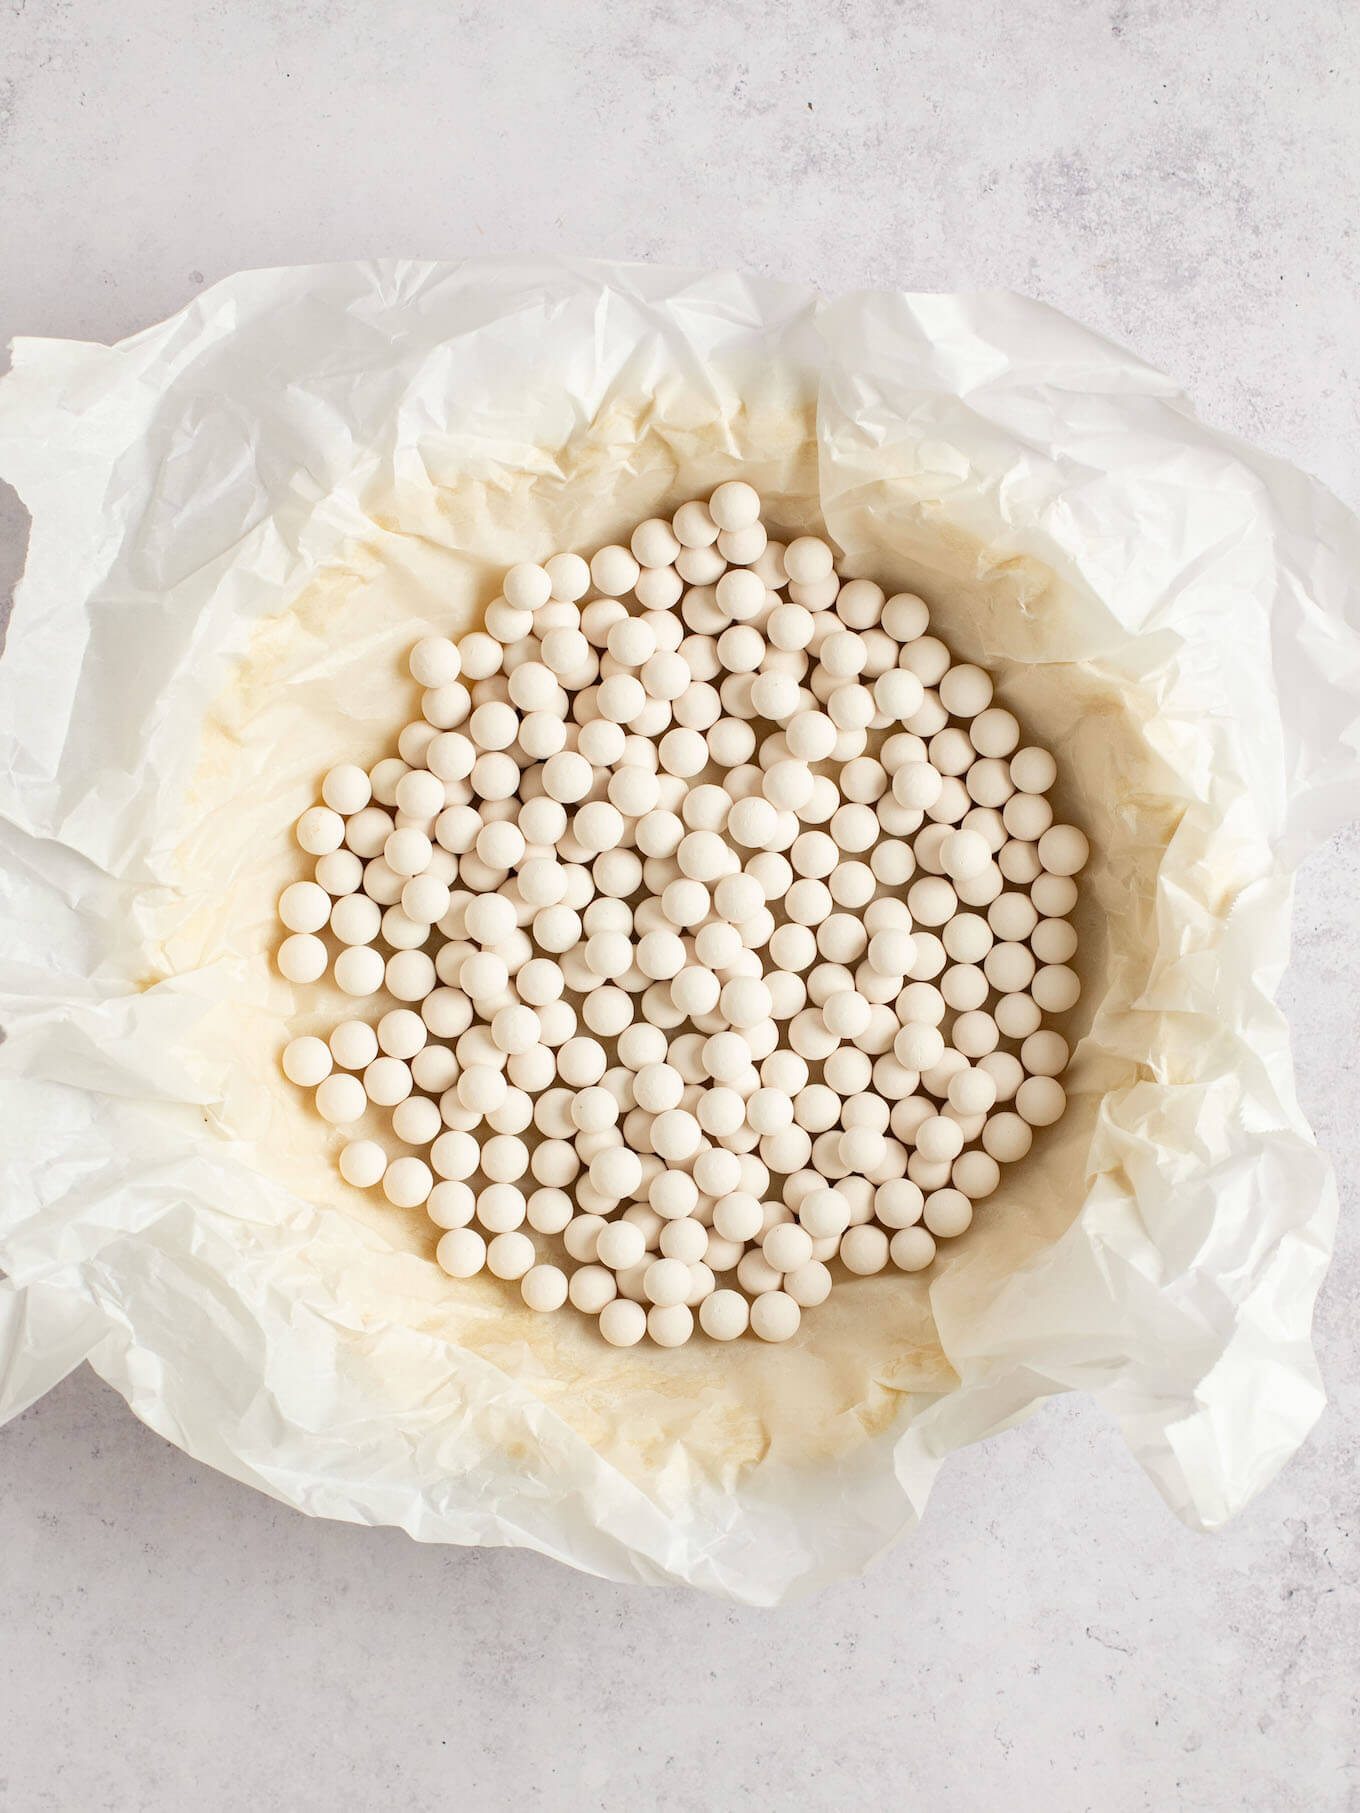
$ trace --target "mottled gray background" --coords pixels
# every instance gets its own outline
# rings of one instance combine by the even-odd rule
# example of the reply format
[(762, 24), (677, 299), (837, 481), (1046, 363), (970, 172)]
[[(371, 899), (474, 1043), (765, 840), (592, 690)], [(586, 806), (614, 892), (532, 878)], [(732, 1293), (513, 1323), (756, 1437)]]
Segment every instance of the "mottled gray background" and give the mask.
[[(1360, 1807), (1355, 1309), (1360, 841), (1352, 832), (1304, 870), (1288, 991), (1303, 1102), (1342, 1176), (1343, 1232), (1317, 1329), (1332, 1405), (1309, 1446), (1258, 1504), (1212, 1540), (1177, 1526), (1097, 1413), (1070, 1400), (948, 1466), (921, 1532), (859, 1581), (783, 1614), (736, 1611), (678, 1592), (623, 1591), (519, 1553), (422, 1550), (399, 1535), (308, 1521), (195, 1464), (141, 1428), (114, 1395), (83, 1371), (0, 1435), (0, 1804), (9, 1813), (550, 1809), (903, 1809), (905, 1813), (1335, 1812)], [(1345, 1), (795, 0), (795, 4), (234, 0), (229, 4), (6, 0), (0, 6), (0, 331), (113, 339), (173, 311), (203, 283), (241, 266), (384, 254), (556, 251), (738, 266), (831, 287), (1020, 287), (1104, 329), (1186, 383), (1206, 416), (1301, 464), (1360, 505), (1356, 195), (1360, 142), (1360, 13)], [(22, 562), (22, 513), (4, 516), (6, 577)]]

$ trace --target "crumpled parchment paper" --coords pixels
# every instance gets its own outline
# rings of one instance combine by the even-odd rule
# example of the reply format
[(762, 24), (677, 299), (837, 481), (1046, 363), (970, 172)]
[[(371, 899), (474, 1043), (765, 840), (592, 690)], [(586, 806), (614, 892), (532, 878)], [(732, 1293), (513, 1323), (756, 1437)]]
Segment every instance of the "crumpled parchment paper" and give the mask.
[[(617, 1580), (678, 1581), (749, 1603), (778, 1603), (854, 1573), (916, 1521), (944, 1456), (1072, 1388), (1096, 1394), (1173, 1510), (1196, 1527), (1216, 1527), (1262, 1487), (1302, 1441), (1323, 1403), (1308, 1331), (1333, 1232), (1334, 1186), (1294, 1100), (1286, 1028), (1272, 997), (1287, 957), (1292, 867), (1360, 804), (1360, 526), (1319, 484), (1201, 424), (1167, 378), (1051, 310), (1013, 295), (841, 295), (734, 276), (606, 264), (496, 261), (322, 267), (243, 273), (118, 347), (20, 339), (0, 394), (0, 469), (33, 514), (31, 549), (0, 671), (0, 1166), (0, 1417), (17, 1413), (86, 1357), (151, 1427), (210, 1464), (312, 1514), (401, 1526), (423, 1541), (524, 1545)], [(277, 892), (304, 869), (289, 828), (332, 761), (376, 759), (415, 708), (402, 657), (418, 634), (470, 627), (510, 561), (596, 545), (740, 470), (787, 528), (825, 524), (851, 571), (923, 593), (955, 650), (996, 670), (1001, 698), (1060, 759), (1059, 807), (1089, 831), (1070, 1109), (928, 1274), (844, 1283), (786, 1347), (608, 1350), (574, 1313), (535, 1318), (495, 1279), (453, 1282), (435, 1268), (430, 1224), (345, 1186), (333, 1163), (339, 1140), (277, 1070), (285, 1039), (338, 1018), (338, 998), (285, 985), (271, 965)]]

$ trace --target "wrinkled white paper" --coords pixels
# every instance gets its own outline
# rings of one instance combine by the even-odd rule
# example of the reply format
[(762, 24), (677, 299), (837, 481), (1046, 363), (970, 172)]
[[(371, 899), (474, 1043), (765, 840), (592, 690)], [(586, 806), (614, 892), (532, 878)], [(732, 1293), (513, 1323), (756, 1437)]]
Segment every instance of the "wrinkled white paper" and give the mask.
[[(1095, 1393), (1177, 1514), (1216, 1527), (1263, 1487), (1301, 1442), (1323, 1405), (1308, 1326), (1333, 1235), (1334, 1186), (1294, 1100), (1286, 1029), (1272, 997), (1287, 956), (1291, 868), (1360, 804), (1360, 524), (1309, 478), (1203, 426), (1165, 377), (1051, 310), (1012, 295), (822, 295), (740, 277), (601, 264), (491, 261), (245, 272), (118, 347), (22, 339), (0, 390), (0, 469), (33, 514), (31, 549), (0, 671), (0, 1084), (0, 1416), (16, 1414), (86, 1357), (145, 1421), (195, 1456), (310, 1513), (402, 1527), (423, 1541), (525, 1545), (613, 1579), (684, 1582), (746, 1602), (777, 1603), (854, 1573), (916, 1520), (943, 1457), (1075, 1387)], [(383, 754), (413, 707), (400, 657), (425, 626), (468, 627), (508, 561), (600, 541), (741, 469), (787, 527), (824, 522), (850, 569), (923, 592), (952, 645), (997, 670), (1001, 695), (1062, 761), (1061, 802), (1091, 833), (1071, 1109), (928, 1275), (846, 1282), (787, 1346), (607, 1351), (578, 1316), (530, 1317), (510, 1286), (442, 1277), (422, 1218), (377, 1206), (338, 1179), (333, 1138), (277, 1074), (281, 1043), (327, 1018), (315, 991), (292, 991), (270, 966), (272, 899), (302, 869), (288, 830), (328, 762)]]

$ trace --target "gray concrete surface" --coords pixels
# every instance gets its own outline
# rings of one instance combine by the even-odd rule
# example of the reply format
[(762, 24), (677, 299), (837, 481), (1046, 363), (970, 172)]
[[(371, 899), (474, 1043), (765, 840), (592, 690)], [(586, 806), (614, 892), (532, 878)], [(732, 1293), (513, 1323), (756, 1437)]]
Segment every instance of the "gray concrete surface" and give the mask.
[[(0, 1434), (0, 1805), (9, 1813), (111, 1813), (558, 1810), (901, 1809), (906, 1813), (1340, 1813), (1360, 1806), (1357, 1372), (1360, 987), (1360, 838), (1352, 831), (1309, 862), (1300, 881), (1295, 958), (1286, 983), (1303, 1103), (1342, 1177), (1343, 1233), (1317, 1327), (1332, 1404), (1314, 1439), (1269, 1492), (1215, 1539), (1180, 1529), (1091, 1407), (1070, 1400), (949, 1465), (920, 1534), (860, 1581), (777, 1615), (598, 1583), (520, 1553), (422, 1550), (399, 1535), (310, 1522), (197, 1465), (150, 1434), (85, 1370)], [(1205, 415), (1298, 462), (1360, 505), (1356, 189), (1360, 152), (1360, 13), (1333, 0), (1266, 8), (1235, 1), (794, 0), (783, 5), (287, 0), (178, 5), (6, 0), (0, 22), (0, 340), (18, 332), (112, 339), (171, 312), (201, 284), (240, 266), (369, 255), (545, 250), (730, 265), (842, 287), (1020, 287), (1130, 343), (1190, 387)], [(0, 508), (1, 583), (21, 566), (24, 518), (11, 497)]]

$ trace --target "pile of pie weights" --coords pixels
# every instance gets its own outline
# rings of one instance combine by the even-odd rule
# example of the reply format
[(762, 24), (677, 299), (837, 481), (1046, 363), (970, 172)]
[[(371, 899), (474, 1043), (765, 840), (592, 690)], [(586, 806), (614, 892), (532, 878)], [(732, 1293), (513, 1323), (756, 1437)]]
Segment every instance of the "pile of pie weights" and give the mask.
[[(287, 1045), (282, 1066), (327, 1122), (353, 1131), (338, 1160), (345, 1179), (433, 1218), (446, 1273), (513, 1280), (534, 1311), (574, 1306), (614, 1345), (682, 1345), (699, 1326), (710, 1338), (784, 1341), (846, 1275), (922, 1271), (998, 1186), (1001, 1170), (1063, 1113), (1067, 1041), (1048, 1025), (1078, 1000), (1071, 915), (1088, 842), (1050, 809), (1055, 759), (1023, 738), (981, 667), (954, 662), (919, 597), (840, 577), (823, 539), (768, 540), (755, 490), (735, 480), (585, 560), (570, 552), (510, 569), (480, 631), (417, 642), (409, 658), (421, 712), (374, 768), (333, 767), (295, 833), (316, 874), (283, 891), (278, 968), (297, 985), (325, 976), (370, 1013)], [(381, 1109), (400, 1155), (354, 1126)]]

